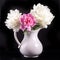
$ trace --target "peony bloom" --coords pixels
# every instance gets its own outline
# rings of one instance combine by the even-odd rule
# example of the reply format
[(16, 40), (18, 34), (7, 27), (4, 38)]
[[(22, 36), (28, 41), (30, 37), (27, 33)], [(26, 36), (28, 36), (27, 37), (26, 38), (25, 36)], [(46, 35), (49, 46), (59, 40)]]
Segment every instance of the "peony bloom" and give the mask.
[(20, 18), (20, 22), (21, 26), (20, 24), (20, 29), (24, 31), (25, 30), (27, 29), (27, 31), (31, 31), (32, 30), (30, 29), (36, 25), (36, 19), (35, 19), (33, 15), (32, 17), (32, 15), (28, 13), (29, 14), (23, 14)]
[(42, 28), (47, 28), (47, 25), (51, 24), (51, 22), (54, 18), (53, 14), (51, 13), (49, 8), (48, 7), (43, 5), (39, 3), (39, 4), (33, 6), (33, 8), (30, 12), (36, 19), (38, 23), (39, 23)]
[(13, 29), (15, 31), (19, 30), (20, 25), (19, 20), (20, 15), (21, 17), (21, 13), (18, 12), (20, 11), (16, 9), (14, 10), (10, 10), (10, 14), (9, 12), (7, 18), (5, 22), (6, 26), (10, 29)]

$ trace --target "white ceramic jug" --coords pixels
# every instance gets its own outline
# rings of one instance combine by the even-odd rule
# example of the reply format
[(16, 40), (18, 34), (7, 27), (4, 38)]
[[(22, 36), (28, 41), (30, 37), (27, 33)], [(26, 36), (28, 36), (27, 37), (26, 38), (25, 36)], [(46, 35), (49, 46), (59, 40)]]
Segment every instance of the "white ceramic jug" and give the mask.
[(37, 57), (42, 53), (43, 49), (42, 43), (40, 42), (38, 38), (38, 34), (39, 30), (41, 30), (41, 28), (38, 28), (40, 29), (30, 31), (31, 32), (26, 32), (24, 33), (24, 37), (21, 43), (19, 41), (17, 37), (17, 33), (16, 35), (17, 32), (14, 31), (14, 37), (18, 45), (18, 47), (20, 51), (22, 54), (23, 55), (25, 56), (23, 57), (33, 57), (31, 58)]

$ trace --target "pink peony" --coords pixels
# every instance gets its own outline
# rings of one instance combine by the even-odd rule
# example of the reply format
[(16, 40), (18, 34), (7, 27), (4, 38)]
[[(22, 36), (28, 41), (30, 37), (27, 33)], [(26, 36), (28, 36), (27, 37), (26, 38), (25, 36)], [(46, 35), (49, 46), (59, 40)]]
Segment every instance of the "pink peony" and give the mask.
[(36, 24), (36, 19), (33, 17), (35, 16), (33, 16), (29, 13), (27, 14), (23, 14), (20, 18), (20, 22), (21, 26), (20, 24), (20, 29), (24, 31), (25, 30), (27, 29), (27, 31), (31, 31), (31, 28), (35, 26)]

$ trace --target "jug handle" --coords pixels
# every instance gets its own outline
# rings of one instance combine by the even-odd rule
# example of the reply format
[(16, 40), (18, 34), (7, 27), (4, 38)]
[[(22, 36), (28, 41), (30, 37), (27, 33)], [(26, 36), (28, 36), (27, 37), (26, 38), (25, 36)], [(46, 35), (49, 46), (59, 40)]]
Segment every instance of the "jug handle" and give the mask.
[(17, 37), (17, 33), (18, 32), (14, 31), (14, 36), (15, 40), (17, 43), (18, 44), (18, 48), (20, 48), (21, 44), (18, 39)]

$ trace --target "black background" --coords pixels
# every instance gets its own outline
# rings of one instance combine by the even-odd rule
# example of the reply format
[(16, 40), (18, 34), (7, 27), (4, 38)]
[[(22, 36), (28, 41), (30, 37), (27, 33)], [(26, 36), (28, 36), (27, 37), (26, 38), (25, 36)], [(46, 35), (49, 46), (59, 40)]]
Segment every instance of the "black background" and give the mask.
[[(38, 59), (43, 60), (60, 60), (59, 57), (60, 59), (60, 1), (58, 0), (0, 0), (0, 60), (40, 60)], [(39, 32), (38, 36), (43, 45), (44, 48), (42, 54), (37, 58), (24, 58), (19, 51), (18, 47), (17, 49), (17, 44), (14, 39), (13, 32), (14, 31), (10, 30), (5, 26), (4, 21), (6, 20), (7, 14), (8, 13), (10, 9), (17, 9), (15, 8), (19, 9), (22, 13), (28, 13), (35, 3), (36, 4), (39, 3), (49, 6), (49, 7), (51, 10), (51, 11), (55, 16), (55, 17), (50, 26), (49, 25), (47, 29), (43, 29)], [(24, 35), (22, 31), (20, 30), (18, 33), (18, 37), (20, 41), (23, 39)]]

